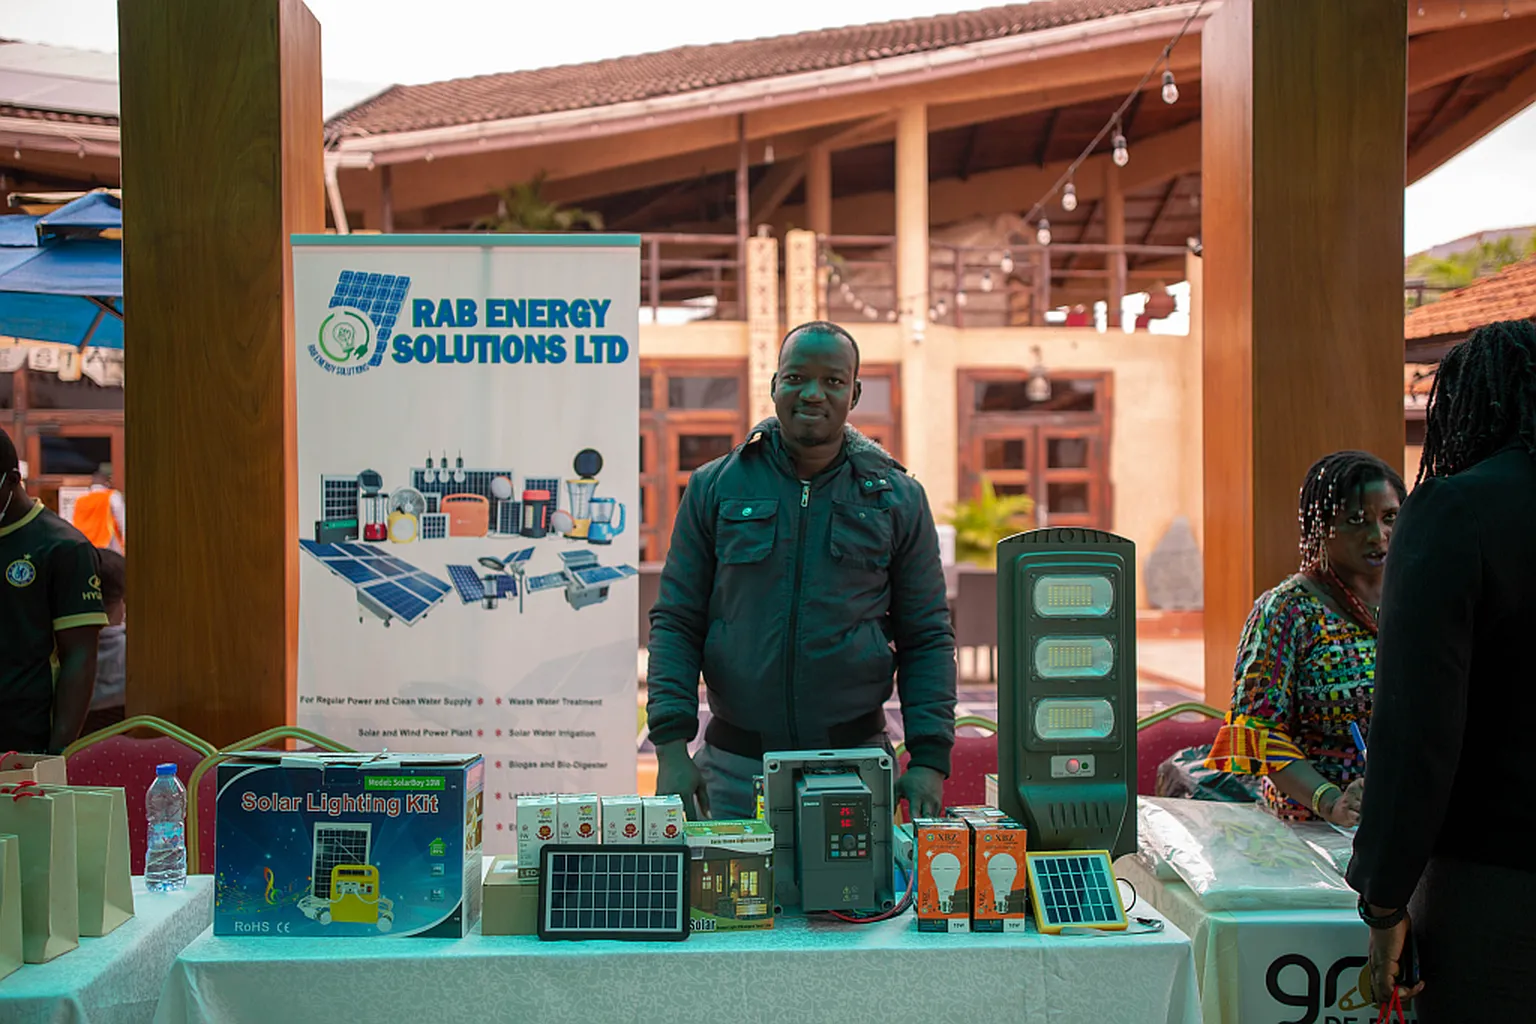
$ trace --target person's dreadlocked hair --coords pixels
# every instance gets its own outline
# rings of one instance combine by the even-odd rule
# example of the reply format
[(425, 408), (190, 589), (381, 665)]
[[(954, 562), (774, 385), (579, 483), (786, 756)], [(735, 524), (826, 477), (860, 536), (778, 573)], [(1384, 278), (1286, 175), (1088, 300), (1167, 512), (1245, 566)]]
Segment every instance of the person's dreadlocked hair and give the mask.
[(1406, 499), (1406, 487), (1400, 474), (1376, 456), (1362, 451), (1347, 450), (1333, 453), (1318, 460), (1307, 472), (1299, 492), (1298, 517), (1300, 528), (1299, 554), (1302, 570), (1327, 569), (1325, 541), (1334, 534), (1334, 518), (1370, 484), (1386, 480), (1401, 501)]
[(1498, 322), (1479, 328), (1464, 342), (1454, 347), (1441, 362), (1428, 398), (1425, 439), (1418, 478), (1443, 477), (1463, 471), (1514, 441), (1536, 455), (1536, 322), (1521, 320)]

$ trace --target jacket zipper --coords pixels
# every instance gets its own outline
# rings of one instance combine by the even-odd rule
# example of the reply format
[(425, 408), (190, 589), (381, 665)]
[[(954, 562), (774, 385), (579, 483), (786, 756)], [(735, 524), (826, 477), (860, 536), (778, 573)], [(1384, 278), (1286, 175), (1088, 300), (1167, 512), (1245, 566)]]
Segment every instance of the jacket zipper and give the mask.
[[(794, 687), (796, 675), (796, 663), (798, 620), (802, 582), (808, 513), (803, 510), (799, 518), (796, 557), (796, 568), (787, 639), (785, 693), (788, 718), (787, 724), (792, 747), (797, 750), (800, 746), (796, 718)], [(811, 487), (809, 482), (802, 481), (802, 491), (800, 503), (802, 510), (807, 509)]]

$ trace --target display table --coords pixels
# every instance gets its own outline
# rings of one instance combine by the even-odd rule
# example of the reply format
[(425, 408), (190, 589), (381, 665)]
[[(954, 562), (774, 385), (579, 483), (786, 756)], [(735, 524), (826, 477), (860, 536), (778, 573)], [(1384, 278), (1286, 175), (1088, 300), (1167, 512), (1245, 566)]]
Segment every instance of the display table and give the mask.
[[(1368, 930), (1351, 906), (1280, 909), (1292, 893), (1279, 884), (1265, 890), (1255, 886), (1250, 899), (1239, 909), (1208, 909), (1197, 892), (1182, 880), (1169, 878), (1167, 870), (1155, 872), (1138, 856), (1127, 856), (1116, 862), (1116, 874), (1134, 884), (1144, 908), (1149, 903), (1192, 939), (1204, 1024), (1244, 1024), (1262, 1021), (1304, 1020), (1322, 1024), (1363, 1024), (1376, 1019), (1376, 1008), (1365, 1003), (1358, 991), (1360, 971), (1366, 962)], [(1281, 826), (1257, 807), (1206, 804), (1201, 810), (1219, 813), (1230, 822), (1250, 818), (1258, 827), (1287, 828), (1299, 836), (1307, 826)], [(1209, 832), (1191, 825), (1187, 841), (1206, 844), (1208, 850), (1225, 843), (1218, 830)], [(1294, 873), (1299, 883), (1313, 876), (1321, 861)], [(1285, 868), (1275, 868), (1275, 878), (1285, 877)], [(1343, 888), (1343, 879), (1334, 873), (1334, 883)]]
[(481, 1024), (489, 1020), (686, 1022), (748, 1024), (869, 1021), (929, 1023), (1005, 1020), (1199, 1024), (1198, 994), (1189, 939), (1170, 925), (1163, 933), (1090, 937), (919, 934), (911, 913), (892, 921), (862, 926), (782, 917), (772, 931), (696, 936), (675, 943), (545, 942), (535, 937), (486, 937), (476, 933), (464, 939), (290, 939), (203, 935), (184, 950), (170, 972), (156, 1024), (237, 1024), (289, 1020), (430, 1021), (434, 1024)]
[(190, 876), (185, 890), (171, 893), (148, 893), (140, 876), (132, 879), (136, 915), (106, 936), (80, 939), (79, 948), (44, 964), (26, 965), (0, 982), (0, 1020), (7, 1024), (149, 1024), (168, 972), (178, 953), (211, 925), (213, 901), (212, 876)]

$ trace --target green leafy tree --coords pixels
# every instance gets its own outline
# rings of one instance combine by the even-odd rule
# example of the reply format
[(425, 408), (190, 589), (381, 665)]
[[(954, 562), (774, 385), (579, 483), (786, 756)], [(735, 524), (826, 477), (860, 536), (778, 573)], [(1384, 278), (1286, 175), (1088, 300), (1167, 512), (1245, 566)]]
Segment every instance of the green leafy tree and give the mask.
[(981, 494), (977, 499), (958, 502), (948, 522), (956, 529), (956, 559), (996, 570), (996, 545), (1004, 538), (1033, 527), (1035, 506), (1033, 499), (1025, 495), (997, 495), (991, 483), (984, 479), (981, 486)]
[(1492, 241), (1483, 241), (1465, 251), (1438, 258), (1422, 256), (1415, 260), (1410, 269), (1413, 276), (1422, 277), (1429, 288), (1439, 290), (1450, 290), (1466, 286), (1479, 279), (1494, 274), (1504, 267), (1536, 255), (1536, 233), (1523, 241), (1511, 236)]
[(584, 229), (598, 231), (603, 230), (603, 218), (599, 212), (564, 206), (543, 196), (542, 190), (547, 174), (542, 171), (529, 181), (498, 191), (498, 209), (495, 215), (480, 218), (474, 222), (473, 230), (508, 233), (565, 232)]

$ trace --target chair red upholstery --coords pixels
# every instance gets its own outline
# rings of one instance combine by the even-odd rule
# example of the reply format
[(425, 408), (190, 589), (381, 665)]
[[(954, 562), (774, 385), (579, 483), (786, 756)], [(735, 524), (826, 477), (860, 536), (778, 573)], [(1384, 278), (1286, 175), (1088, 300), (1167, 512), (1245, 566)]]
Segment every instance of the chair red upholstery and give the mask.
[(1137, 794), (1142, 795), (1155, 795), (1158, 766), (1177, 752), (1189, 747), (1213, 743), (1224, 719), (1210, 716), (1192, 709), (1147, 724), (1137, 731)]
[[(957, 734), (951, 756), (951, 772), (943, 787), (944, 807), (985, 804), (985, 775), (998, 772), (997, 739), (995, 735), (971, 735)], [(899, 770), (905, 772), (910, 759), (910, 754), (903, 749), (898, 759)]]
[(130, 865), (134, 874), (143, 874), (147, 844), (146, 794), (155, 777), (157, 764), (175, 762), (178, 766), (178, 776), (185, 786), (194, 769), (203, 758), (203, 753), (170, 736), (158, 736), (142, 740), (119, 733), (90, 744), (68, 755), (67, 772), (71, 785), (117, 787), (125, 789), (131, 854)]

